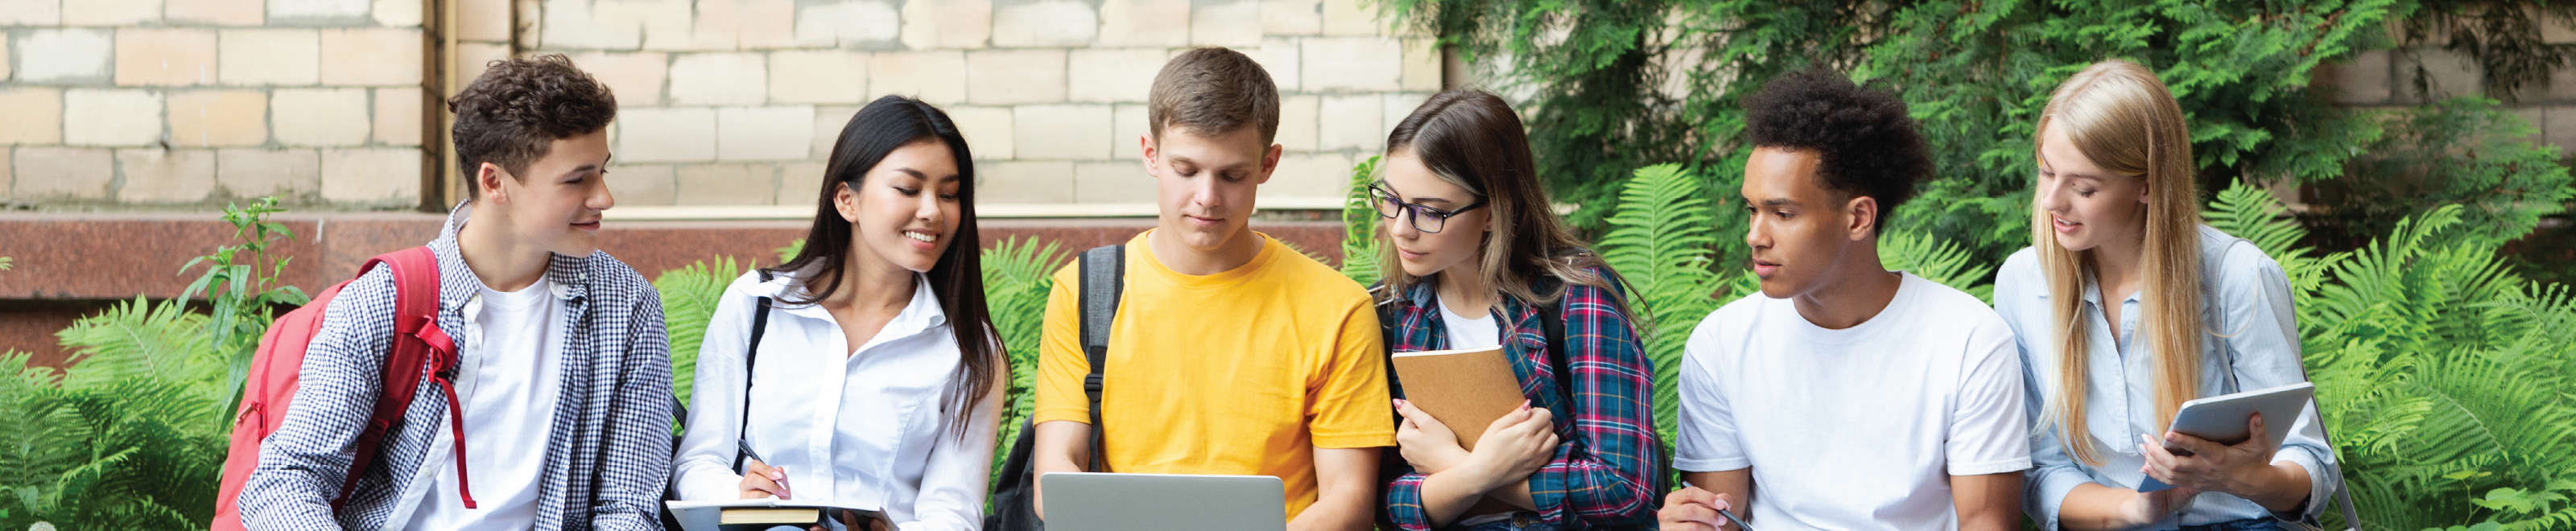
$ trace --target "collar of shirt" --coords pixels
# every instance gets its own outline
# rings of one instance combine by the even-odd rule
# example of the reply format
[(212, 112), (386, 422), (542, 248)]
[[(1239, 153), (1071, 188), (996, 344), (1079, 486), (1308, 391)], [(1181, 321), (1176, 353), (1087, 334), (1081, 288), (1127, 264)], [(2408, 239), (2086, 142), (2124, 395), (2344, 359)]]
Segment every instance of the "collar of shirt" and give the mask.
[[(944, 325), (948, 322), (943, 310), (930, 286), (931, 282), (924, 273), (915, 273), (912, 296), (903, 310), (880, 330), (875, 337), (865, 339), (866, 343), (853, 346), (852, 352), (857, 352), (877, 343), (910, 337)], [(799, 275), (789, 273), (774, 275), (769, 281), (761, 283), (751, 292), (755, 296), (781, 298), (796, 284)], [(790, 305), (782, 302), (775, 306), (776, 311), (800, 317), (815, 319), (830, 323), (838, 323), (830, 311), (819, 304)]]

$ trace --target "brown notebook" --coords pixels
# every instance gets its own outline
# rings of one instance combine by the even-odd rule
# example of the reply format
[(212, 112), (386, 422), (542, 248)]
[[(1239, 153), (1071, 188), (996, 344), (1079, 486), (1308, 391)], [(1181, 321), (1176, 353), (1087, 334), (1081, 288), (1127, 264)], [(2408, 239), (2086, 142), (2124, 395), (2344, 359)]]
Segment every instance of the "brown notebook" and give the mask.
[(1462, 447), (1473, 450), (1479, 437), (1497, 419), (1519, 408), (1526, 400), (1510, 363), (1500, 347), (1394, 353), (1391, 357), (1407, 400), (1451, 429)]
[[(1473, 450), (1478, 439), (1495, 420), (1519, 408), (1527, 399), (1521, 392), (1521, 387), (1510, 362), (1500, 347), (1394, 353), (1391, 358), (1407, 400), (1451, 429), (1462, 447)], [(1517, 511), (1521, 509), (1487, 496), (1466, 512), (1461, 517)]]

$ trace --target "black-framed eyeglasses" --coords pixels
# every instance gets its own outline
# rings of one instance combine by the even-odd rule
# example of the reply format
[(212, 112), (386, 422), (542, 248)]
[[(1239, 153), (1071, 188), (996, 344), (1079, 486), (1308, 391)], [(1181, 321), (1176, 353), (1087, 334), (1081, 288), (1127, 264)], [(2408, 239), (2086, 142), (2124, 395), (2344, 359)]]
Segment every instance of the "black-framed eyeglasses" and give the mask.
[(1412, 214), (1411, 224), (1418, 230), (1425, 233), (1439, 233), (1445, 226), (1446, 219), (1486, 205), (1482, 198), (1470, 204), (1453, 210), (1446, 210), (1419, 204), (1405, 202), (1394, 193), (1384, 188), (1381, 183), (1368, 186), (1372, 206), (1383, 218), (1394, 219), (1408, 212)]

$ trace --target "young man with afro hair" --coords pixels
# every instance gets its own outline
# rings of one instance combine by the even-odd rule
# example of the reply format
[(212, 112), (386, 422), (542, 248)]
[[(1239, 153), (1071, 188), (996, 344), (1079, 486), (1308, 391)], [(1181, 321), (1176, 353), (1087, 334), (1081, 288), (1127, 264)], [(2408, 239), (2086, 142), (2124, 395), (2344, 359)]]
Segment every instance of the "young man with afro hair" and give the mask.
[(560, 55), (499, 61), (447, 104), (457, 114), (452, 132), (462, 173), (470, 178), (471, 198), (456, 207), (431, 248), (439, 274), (436, 326), (454, 338), (456, 366), (437, 375), (453, 380), (451, 391), (425, 375), (401, 420), (393, 424), (365, 469), (350, 470), (357, 439), (376, 404), (395, 319), (395, 283), (387, 267), (375, 268), (344, 287), (332, 300), (304, 358), (298, 389), (277, 430), (263, 441), (258, 462), (237, 503), (249, 529), (572, 529), (659, 530), (659, 509), (671, 456), (672, 389), (668, 344), (654, 287), (630, 267), (597, 250), (601, 213), (615, 204), (604, 181), (610, 156), (606, 130), (618, 108), (611, 91)]
[(1715, 510), (1728, 509), (1764, 531), (1815, 529), (1963, 529), (2005, 531), (2018, 527), (2023, 470), (2030, 466), (2021, 363), (2011, 330), (1986, 304), (1968, 293), (1881, 266), (1876, 242), (1893, 210), (1912, 196), (1917, 182), (1932, 173), (1926, 147), (1903, 103), (1891, 94), (1858, 87), (1840, 73), (1816, 68), (1779, 77), (1747, 100), (1750, 155), (1740, 197), (1751, 222), (1745, 237), (1763, 293), (1740, 298), (1707, 316), (1688, 338), (1681, 368), (1679, 435), (1675, 464), (1690, 487), (1670, 494), (1659, 516), (1664, 529), (1737, 529)]

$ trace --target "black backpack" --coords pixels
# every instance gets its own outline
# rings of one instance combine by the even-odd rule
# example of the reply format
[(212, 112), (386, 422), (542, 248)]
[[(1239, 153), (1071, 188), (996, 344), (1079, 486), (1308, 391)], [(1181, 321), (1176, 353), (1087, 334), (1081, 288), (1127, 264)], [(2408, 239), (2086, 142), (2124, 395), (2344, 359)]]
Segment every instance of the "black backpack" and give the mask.
[[(1101, 412), (1102, 382), (1111, 325), (1123, 295), (1124, 245), (1108, 245), (1085, 250), (1079, 257), (1079, 288), (1081, 341), (1089, 366), (1084, 382), (1091, 426), (1089, 471), (1107, 472)], [(1035, 511), (1036, 479), (1031, 461), (1034, 443), (1033, 423), (1025, 420), (1002, 466), (991, 496), (991, 513), (984, 518), (983, 529), (1007, 531), (1042, 531), (1046, 527)]]

